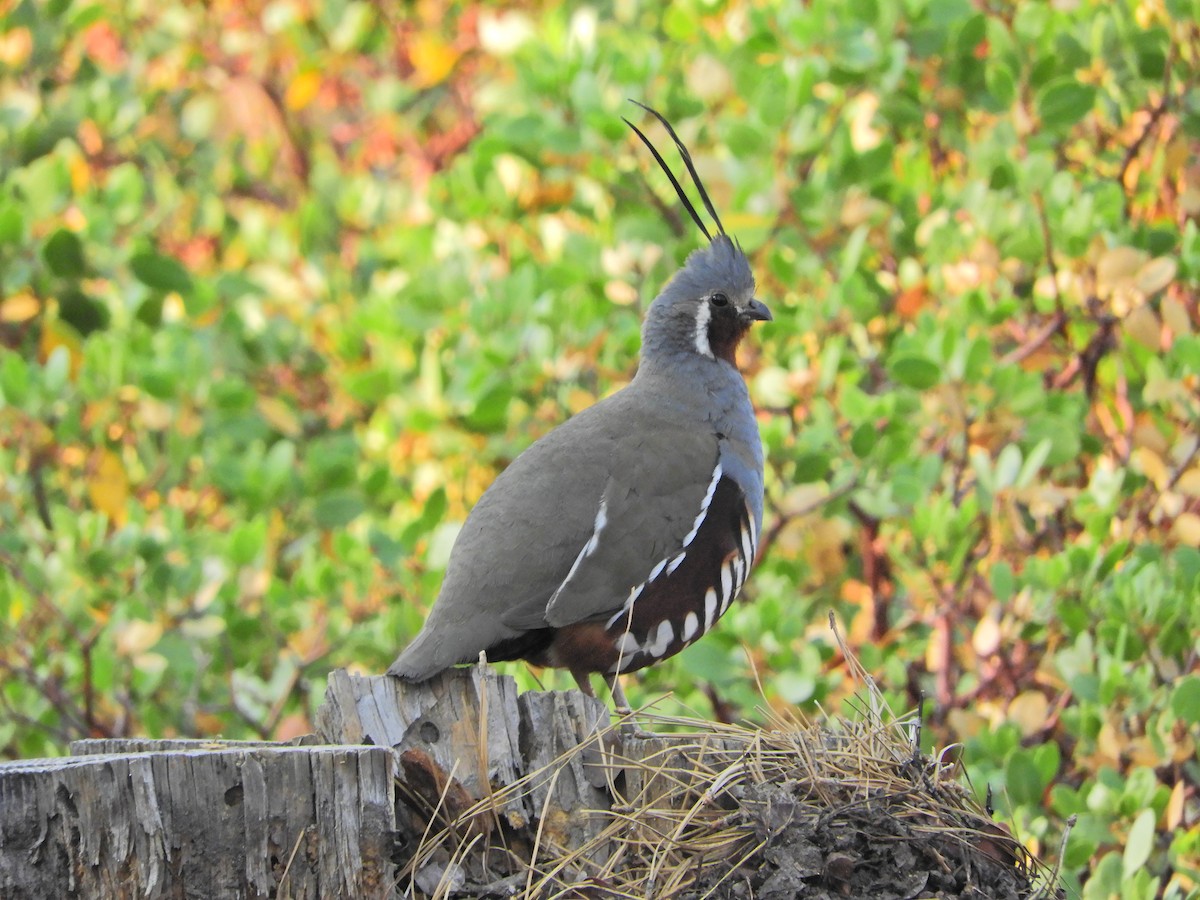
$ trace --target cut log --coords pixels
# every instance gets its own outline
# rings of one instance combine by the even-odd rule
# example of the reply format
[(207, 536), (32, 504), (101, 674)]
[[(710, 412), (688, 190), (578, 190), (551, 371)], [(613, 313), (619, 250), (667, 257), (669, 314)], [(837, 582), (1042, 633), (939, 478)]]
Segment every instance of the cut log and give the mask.
[(646, 715), (641, 723), (667, 726), (674, 734), (614, 730), (605, 704), (577, 692), (517, 694), (514, 680), (477, 667), (452, 671), (419, 685), (334, 672), (316, 719), (318, 733), (287, 745), (262, 742), (116, 740), (75, 742), (71, 757), (0, 764), (0, 898), (87, 897), (307, 898), (645, 896), (901, 898), (921, 895), (1016, 900), (1031, 896), (1033, 861), (963, 789), (952, 769), (912, 749), (912, 722), (893, 718), (875, 693), (867, 716), (767, 731)]
[(384, 748), (334, 746), (312, 747), (257, 746), (240, 749), (192, 749), (145, 753), (91, 755), (0, 763), (0, 898), (88, 897), (291, 898), (344, 897), (381, 898), (393, 896), (394, 768), (391, 753)]

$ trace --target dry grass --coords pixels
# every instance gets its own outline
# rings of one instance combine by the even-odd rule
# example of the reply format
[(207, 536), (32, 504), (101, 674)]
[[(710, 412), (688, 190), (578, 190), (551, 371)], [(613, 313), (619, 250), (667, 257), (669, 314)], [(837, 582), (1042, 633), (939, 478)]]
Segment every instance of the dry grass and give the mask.
[[(1041, 867), (971, 796), (948, 752), (931, 757), (918, 753), (920, 721), (914, 716), (895, 717), (868, 676), (858, 671), (865, 686), (851, 715), (814, 721), (775, 717), (764, 730), (661, 715), (648, 708), (635, 713), (636, 723), (657, 733), (623, 734), (618, 725), (598, 733), (546, 767), (500, 789), (452, 817), (436, 814), (400, 877), (416, 896), (631, 897), (948, 897), (1027, 898), (1051, 896), (1052, 890), (1034, 885)], [(505, 800), (556, 779), (577, 755), (605, 782), (614, 802), (608, 810), (557, 810), (553, 788), (532, 823), (505, 822), (496, 812)]]

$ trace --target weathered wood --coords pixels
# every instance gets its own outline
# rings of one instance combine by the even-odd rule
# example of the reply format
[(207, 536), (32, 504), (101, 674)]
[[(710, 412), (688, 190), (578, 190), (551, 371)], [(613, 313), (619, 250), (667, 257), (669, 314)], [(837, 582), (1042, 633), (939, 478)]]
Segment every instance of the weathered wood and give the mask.
[(393, 897), (394, 763), (388, 749), (357, 746), (290, 747), (276, 746), (208, 751), (196, 749), (149, 753), (93, 755), (0, 763), (0, 898), (40, 898), (70, 895), (110, 898), (315, 897)]
[[(946, 896), (976, 897), (974, 884), (1017, 883), (988, 896), (1019, 897), (1021, 851), (954, 784), (942, 785), (940, 762), (914, 757), (904, 730), (881, 730), (877, 722), (778, 733), (723, 727), (657, 735), (612, 730), (607, 706), (578, 692), (517, 694), (514, 680), (479, 667), (448, 672), (422, 685), (334, 672), (317, 719), (319, 734), (297, 739), (292, 746), (259, 742), (114, 740), (74, 742), (70, 758), (0, 764), (0, 899), (74, 896), (159, 898), (258, 897), (303, 898), (686, 895), (737, 896), (749, 884), (763, 896), (880, 898), (904, 874), (902, 897), (928, 883)], [(949, 823), (944, 832), (916, 827), (939, 816)], [(981, 826), (979, 846), (967, 836)]]
[(192, 739), (107, 738), (75, 740), (69, 744), (68, 753), (73, 756), (195, 750), (229, 750), (292, 746), (313, 746), (322, 742), (316, 735), (304, 735), (285, 742), (258, 740)]
[[(411, 780), (423, 776), (429, 781), (432, 805), (462, 802), (438, 780), (423, 755), (472, 801), (487, 796), (550, 763), (566, 750), (575, 747), (609, 724), (609, 711), (602, 702), (575, 692), (530, 692), (518, 698), (515, 680), (483, 665), (464, 670), (450, 670), (422, 684), (407, 684), (386, 676), (355, 676), (340, 670), (330, 674), (325, 700), (316, 717), (320, 738), (331, 743), (366, 743), (390, 747), (402, 757), (401, 773)], [(540, 814), (553, 781), (558, 808), (577, 809), (581, 804), (607, 806), (608, 795), (596, 789), (604, 779), (590, 783), (579, 760), (536, 781), (532, 791), (509, 795), (492, 809), (512, 827), (523, 827)]]
[[(526, 835), (536, 829), (545, 847), (581, 848), (602, 830), (613, 798), (606, 785), (613, 774), (602, 762), (599, 735), (611, 722), (607, 705), (579, 692), (528, 692), (518, 697), (515, 681), (483, 665), (466, 670), (452, 670), (419, 685), (404, 684), (388, 677), (331, 674), (325, 700), (318, 713), (317, 726), (323, 741), (382, 743), (398, 751), (400, 783), (397, 829), (403, 842), (416, 847), (431, 820), (454, 824), (466, 840), (478, 835), (500, 846), (513, 841), (523, 845)], [(506, 871), (508, 851), (495, 859), (480, 853), (466, 867), (439, 852), (417, 868), (414, 878), (428, 893), (445, 876), (455, 884), (484, 882), (490, 870)], [(485, 797), (487, 813), (468, 819), (462, 814)], [(519, 790), (505, 791), (529, 775)]]

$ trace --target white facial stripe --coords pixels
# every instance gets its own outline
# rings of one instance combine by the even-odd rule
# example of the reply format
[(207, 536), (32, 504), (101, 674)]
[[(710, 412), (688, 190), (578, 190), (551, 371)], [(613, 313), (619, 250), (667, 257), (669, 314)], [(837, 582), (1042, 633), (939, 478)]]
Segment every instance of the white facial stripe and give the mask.
[(682, 635), (682, 640), (686, 642), (690, 641), (696, 634), (699, 627), (699, 622), (698, 617), (694, 611), (689, 611), (685, 617)]
[(718, 483), (723, 473), (722, 465), (718, 461), (702, 502), (700, 510), (694, 521), (693, 527), (685, 537), (682, 546), (686, 549), (694, 539), (702, 525), (714, 495)]
[(694, 341), (696, 351), (702, 355), (711, 358), (715, 358), (708, 339), (708, 328), (711, 318), (711, 311), (707, 302), (702, 301), (697, 308)]

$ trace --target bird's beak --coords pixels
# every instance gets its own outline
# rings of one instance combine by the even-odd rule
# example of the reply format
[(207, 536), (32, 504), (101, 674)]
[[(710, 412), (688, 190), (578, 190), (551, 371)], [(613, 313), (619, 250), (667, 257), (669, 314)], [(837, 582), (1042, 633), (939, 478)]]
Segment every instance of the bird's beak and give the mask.
[(741, 313), (742, 318), (749, 321), (773, 321), (773, 316), (769, 308), (763, 303), (755, 299), (751, 299), (748, 305)]

